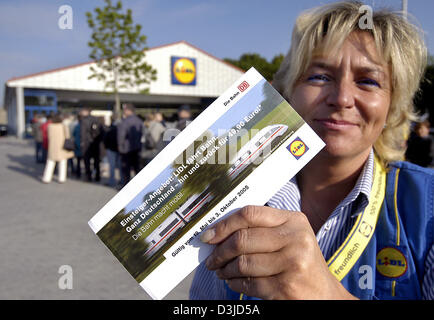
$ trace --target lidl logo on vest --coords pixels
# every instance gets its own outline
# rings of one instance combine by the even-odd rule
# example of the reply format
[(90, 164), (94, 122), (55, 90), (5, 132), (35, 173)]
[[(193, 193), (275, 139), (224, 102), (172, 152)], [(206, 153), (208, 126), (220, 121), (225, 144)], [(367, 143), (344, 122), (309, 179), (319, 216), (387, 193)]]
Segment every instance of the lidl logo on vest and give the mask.
[(172, 84), (187, 85), (196, 85), (196, 59), (192, 58), (180, 57), (171, 57), (171, 66)]
[(391, 247), (385, 247), (378, 252), (376, 259), (376, 267), (378, 272), (382, 275), (389, 278), (396, 278), (400, 277), (406, 273), (407, 269), (407, 261), (403, 253), (399, 250), (395, 248)]
[(297, 160), (302, 156), (304, 155), (307, 150), (309, 150), (309, 149), (305, 143), (299, 138), (297, 137), (287, 148), (291, 153)]

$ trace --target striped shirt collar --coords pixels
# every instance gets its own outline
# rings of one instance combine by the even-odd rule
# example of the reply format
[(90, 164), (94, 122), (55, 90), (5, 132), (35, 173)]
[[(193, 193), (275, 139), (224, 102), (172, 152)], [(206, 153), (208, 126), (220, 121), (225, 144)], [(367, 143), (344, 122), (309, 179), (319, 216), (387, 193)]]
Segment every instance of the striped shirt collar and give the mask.
[[(352, 204), (361, 196), (361, 204), (364, 208), (367, 205), (371, 190), (372, 184), (374, 161), (374, 153), (371, 149), (369, 156), (353, 189), (335, 209), (329, 217), (329, 219), (341, 213), (344, 208)], [(269, 205), (276, 208), (297, 211), (301, 211), (301, 198), (300, 191), (297, 184), (296, 175), (291, 180), (274, 195), (269, 201)], [(356, 216), (362, 212), (358, 209), (356, 212), (352, 212), (352, 217)]]
[[(368, 203), (373, 181), (374, 156), (373, 150), (371, 150), (367, 161), (366, 161), (361, 173), (353, 189), (347, 196), (338, 206), (332, 214), (332, 216), (337, 213), (334, 212), (341, 207), (345, 207), (355, 202), (358, 197), (362, 195), (363, 207), (365, 207)], [(359, 215), (361, 213), (360, 209), (352, 214), (352, 217)]]

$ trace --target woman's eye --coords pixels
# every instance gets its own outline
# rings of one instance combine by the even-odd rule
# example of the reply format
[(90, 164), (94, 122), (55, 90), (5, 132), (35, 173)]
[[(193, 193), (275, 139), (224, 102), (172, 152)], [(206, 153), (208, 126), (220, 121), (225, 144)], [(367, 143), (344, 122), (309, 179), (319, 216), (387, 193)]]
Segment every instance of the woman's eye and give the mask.
[(359, 84), (365, 85), (372, 86), (380, 87), (380, 84), (376, 81), (372, 79), (364, 79), (359, 81)]
[(308, 77), (308, 81), (315, 82), (328, 82), (330, 80), (326, 75), (320, 74), (315, 74), (313, 75)]

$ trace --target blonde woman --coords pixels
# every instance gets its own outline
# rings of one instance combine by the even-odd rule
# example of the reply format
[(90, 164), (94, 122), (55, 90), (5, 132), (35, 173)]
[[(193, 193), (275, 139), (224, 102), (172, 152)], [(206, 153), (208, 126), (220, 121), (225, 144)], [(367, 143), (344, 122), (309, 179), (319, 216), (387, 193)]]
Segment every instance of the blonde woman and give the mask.
[(63, 149), (65, 139), (70, 138), (69, 130), (62, 122), (62, 117), (58, 114), (53, 117), (52, 122), (48, 126), (48, 151), (47, 160), (42, 179), (42, 182), (47, 183), (51, 182), (56, 164), (58, 165), (58, 182), (63, 184), (66, 180), (67, 174), (67, 160), (74, 156), (74, 152)]
[(221, 221), (202, 235), (202, 241), (215, 245), (214, 251), (197, 270), (190, 293), (192, 299), (434, 299), (434, 198), (434, 172), (402, 161), (404, 137), (408, 135), (409, 123), (413, 116), (413, 98), (425, 69), (427, 51), (418, 29), (398, 14), (386, 10), (373, 13), (371, 29), (359, 28), (365, 13), (360, 2), (339, 2), (318, 7), (303, 13), (297, 19), (292, 38), (291, 48), (275, 78), (273, 84), (326, 143), (326, 147), (295, 177), (270, 199), (266, 207), (247, 207)]

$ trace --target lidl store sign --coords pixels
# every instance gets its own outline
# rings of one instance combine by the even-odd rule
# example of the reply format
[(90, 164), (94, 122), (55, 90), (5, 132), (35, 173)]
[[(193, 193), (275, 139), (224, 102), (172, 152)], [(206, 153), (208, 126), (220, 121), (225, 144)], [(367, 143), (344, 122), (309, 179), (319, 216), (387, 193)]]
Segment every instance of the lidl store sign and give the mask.
[(196, 73), (197, 75), (196, 66), (196, 59), (192, 58), (182, 57), (171, 57), (171, 66), (172, 84), (185, 85), (196, 85)]

